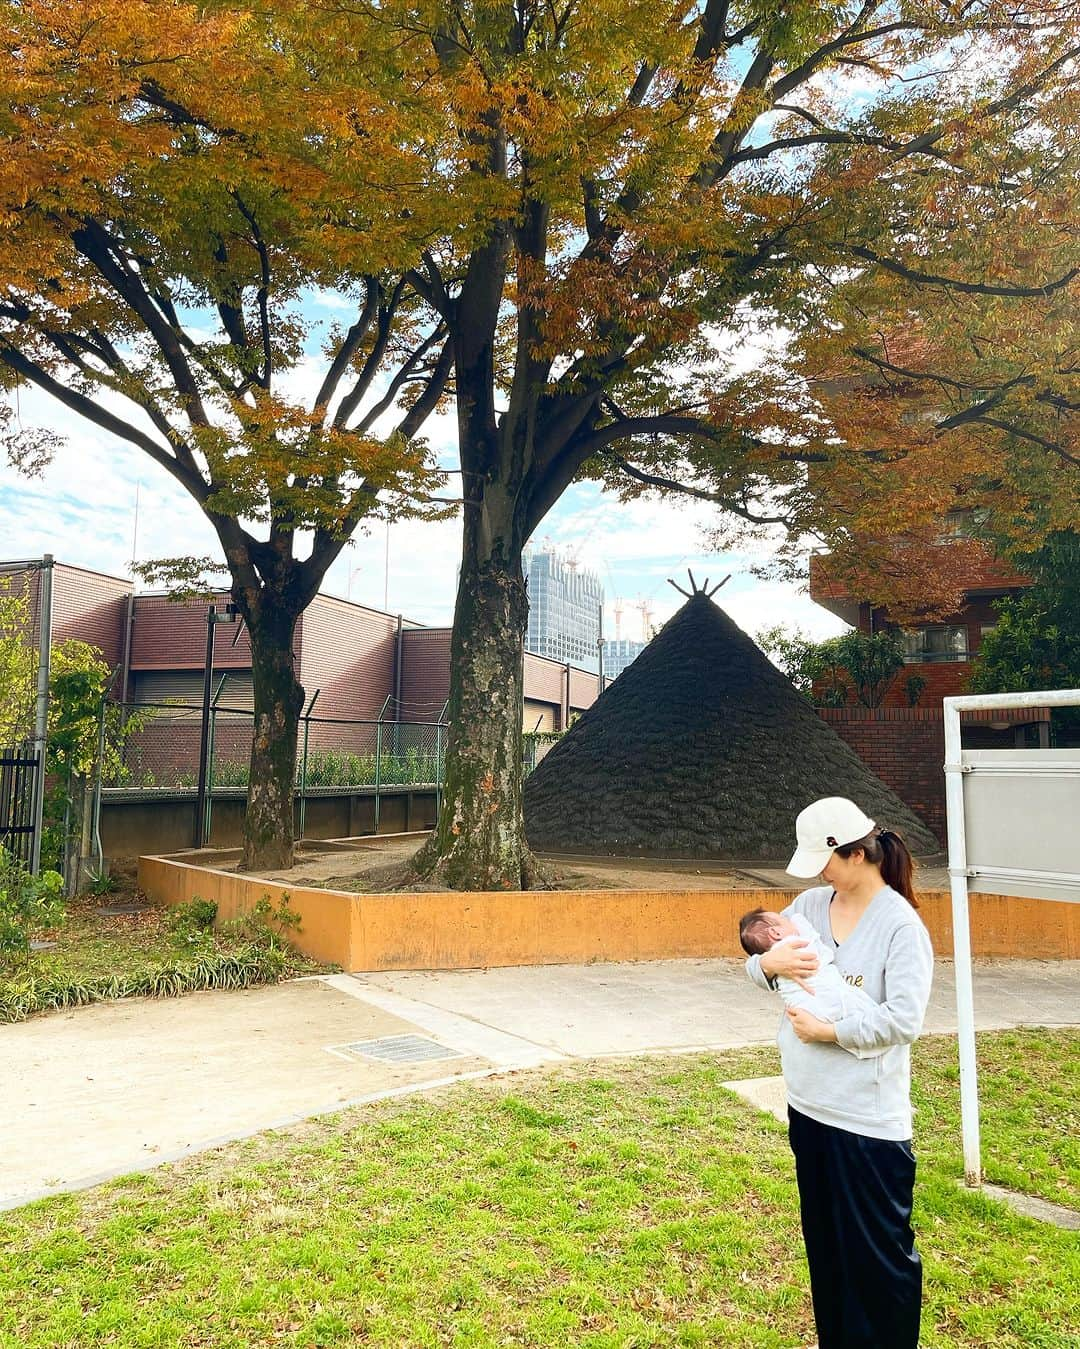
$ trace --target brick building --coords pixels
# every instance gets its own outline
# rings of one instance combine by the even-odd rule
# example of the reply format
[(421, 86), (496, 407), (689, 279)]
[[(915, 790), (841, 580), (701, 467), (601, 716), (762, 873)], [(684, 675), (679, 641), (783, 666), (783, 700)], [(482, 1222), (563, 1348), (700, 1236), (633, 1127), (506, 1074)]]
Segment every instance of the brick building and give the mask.
[(882, 703), (887, 707), (909, 707), (907, 685), (913, 676), (924, 681), (917, 705), (940, 708), (942, 698), (965, 693), (969, 663), (980, 647), (983, 637), (996, 623), (995, 601), (1018, 593), (1031, 584), (1030, 579), (994, 557), (986, 547), (971, 538), (938, 542), (964, 598), (953, 613), (925, 621), (915, 619), (899, 624), (892, 620), (886, 607), (876, 607), (850, 592), (850, 586), (830, 575), (829, 554), (815, 554), (810, 557), (810, 597), (863, 633), (899, 630), (906, 646), (905, 665), (893, 680)]
[[(883, 781), (920, 815), (943, 842), (945, 837), (944, 736), (943, 698), (966, 693), (970, 662), (996, 620), (994, 601), (1019, 593), (1032, 582), (995, 557), (981, 544), (969, 538), (944, 538), (936, 547), (949, 550), (948, 561), (962, 590), (963, 600), (954, 612), (929, 621), (892, 622), (888, 611), (850, 594), (850, 588), (830, 575), (828, 554), (810, 556), (810, 597), (862, 632), (899, 631), (905, 644), (905, 666), (894, 676), (879, 707), (819, 708), (819, 713)], [(967, 712), (962, 717), (963, 744), (970, 749), (1049, 744), (1050, 711), (1044, 707), (1000, 712)]]
[[(329, 718), (434, 722), (441, 718), (450, 690), (450, 628), (426, 628), (414, 621), (320, 593), (300, 618), (293, 642), (298, 677), (310, 700), (318, 692), (317, 715)], [(52, 592), (52, 641), (78, 639), (96, 646), (116, 673), (113, 696), (125, 702), (201, 705), (202, 699), (209, 601), (175, 601), (162, 594), (135, 593), (131, 581), (54, 562)], [(563, 729), (575, 712), (583, 711), (598, 696), (595, 673), (528, 652), (525, 657), (523, 723), (526, 729)], [(253, 701), (250, 647), (243, 626), (218, 625), (214, 634), (214, 684), (220, 706), (250, 710)], [(16, 568), (5, 573), (4, 585), (29, 597), (36, 643), (39, 608), (40, 570)], [(222, 593), (214, 601), (220, 608), (228, 598)]]

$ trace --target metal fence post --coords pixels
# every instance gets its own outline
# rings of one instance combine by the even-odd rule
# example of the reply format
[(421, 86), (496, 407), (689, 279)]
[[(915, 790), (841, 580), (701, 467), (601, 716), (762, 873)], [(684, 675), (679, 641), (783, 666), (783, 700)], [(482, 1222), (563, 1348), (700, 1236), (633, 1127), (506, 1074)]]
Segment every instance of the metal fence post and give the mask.
[(437, 827), (441, 808), (441, 801), (443, 776), (442, 755), (442, 728), (441, 723), (436, 723), (436, 752), (435, 775), (435, 822)]
[(382, 723), (380, 719), (376, 727), (376, 754), (375, 777), (374, 820), (374, 833), (378, 834), (379, 830), (380, 816), (381, 762), (382, 748)]
[(322, 689), (317, 689), (313, 695), (309, 704), (302, 718), (304, 725), (304, 731), (302, 757), (301, 762), (299, 820), (298, 838), (304, 839), (306, 824), (307, 784), (310, 721), (313, 708)]

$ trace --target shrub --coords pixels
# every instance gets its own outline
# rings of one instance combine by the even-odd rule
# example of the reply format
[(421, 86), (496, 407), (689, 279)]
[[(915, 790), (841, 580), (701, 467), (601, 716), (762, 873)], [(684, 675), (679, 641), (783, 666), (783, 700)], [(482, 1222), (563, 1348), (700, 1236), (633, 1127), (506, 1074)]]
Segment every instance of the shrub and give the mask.
[(34, 877), (18, 858), (0, 846), (0, 965), (25, 964), (29, 958), (31, 938), (34, 932), (59, 926), (64, 920), (63, 881), (58, 872), (47, 870)]
[(103, 1000), (127, 997), (170, 997), (207, 989), (237, 989), (278, 981), (287, 971), (288, 955), (281, 944), (252, 942), (231, 953), (202, 952), (189, 961), (179, 961), (131, 976), (107, 976), (82, 981), (75, 979), (40, 978), (27, 971), (22, 977), (8, 981), (0, 991), (0, 1023), (21, 1021), (38, 1012), (85, 1005)]
[(905, 696), (909, 707), (916, 707), (927, 682), (925, 676), (914, 674), (907, 677), (904, 683)]
[(168, 916), (168, 925), (173, 932), (181, 934), (207, 931), (212, 928), (217, 916), (217, 903), (195, 896), (190, 901), (171, 907)]
[(266, 949), (282, 949), (289, 944), (289, 934), (300, 931), (302, 919), (290, 906), (290, 897), (287, 891), (283, 893), (276, 908), (266, 892), (253, 907), (241, 916), (225, 925), (225, 931)]

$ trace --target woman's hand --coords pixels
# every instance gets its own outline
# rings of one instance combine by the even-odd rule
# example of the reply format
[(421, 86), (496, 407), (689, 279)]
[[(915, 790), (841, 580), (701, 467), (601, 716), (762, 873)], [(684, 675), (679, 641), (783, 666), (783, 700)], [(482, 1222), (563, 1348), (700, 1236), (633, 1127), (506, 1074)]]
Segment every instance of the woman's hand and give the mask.
[(821, 1020), (803, 1008), (787, 1007), (786, 1012), (796, 1036), (804, 1043), (820, 1042), (825, 1043), (836, 1043), (836, 1032), (834, 1023)]
[(760, 957), (760, 968), (769, 979), (778, 976), (792, 979), (808, 992), (813, 994), (813, 989), (804, 981), (817, 972), (819, 961), (808, 940), (794, 940), (776, 945)]

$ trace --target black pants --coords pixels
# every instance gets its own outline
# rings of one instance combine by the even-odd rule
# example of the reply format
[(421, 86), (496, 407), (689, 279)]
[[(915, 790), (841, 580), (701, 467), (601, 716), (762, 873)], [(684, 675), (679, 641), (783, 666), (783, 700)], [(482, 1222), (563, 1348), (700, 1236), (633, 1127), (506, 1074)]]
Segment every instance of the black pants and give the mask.
[(923, 1274), (910, 1222), (916, 1162), (909, 1143), (876, 1139), (821, 1124), (789, 1107), (789, 1136), (796, 1163), (802, 1225), (809, 1266), (819, 1349), (915, 1349), (918, 1343)]

